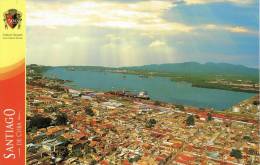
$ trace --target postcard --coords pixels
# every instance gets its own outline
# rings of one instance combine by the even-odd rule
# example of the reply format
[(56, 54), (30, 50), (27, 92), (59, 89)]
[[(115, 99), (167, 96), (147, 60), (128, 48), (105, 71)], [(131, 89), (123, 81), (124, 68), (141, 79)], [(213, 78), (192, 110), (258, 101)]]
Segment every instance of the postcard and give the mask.
[(0, 165), (205, 165), (260, 165), (260, 144), (259, 121), (260, 117), (259, 72), (259, 0), (254, 0), (0, 0)]

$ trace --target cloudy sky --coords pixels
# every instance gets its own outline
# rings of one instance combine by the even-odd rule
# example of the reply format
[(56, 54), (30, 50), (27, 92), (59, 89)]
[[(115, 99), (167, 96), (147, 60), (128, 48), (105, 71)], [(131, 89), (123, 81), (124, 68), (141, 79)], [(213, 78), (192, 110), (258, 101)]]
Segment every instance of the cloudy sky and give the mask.
[(27, 0), (27, 63), (31, 63), (47, 65), (86, 65), (109, 66), (128, 66), (161, 63), (173, 63), (189, 61), (195, 61), (203, 63), (208, 62), (224, 62), (236, 64), (241, 64), (252, 67), (258, 67), (258, 0), (150, 0), (152, 1), (144, 0)]

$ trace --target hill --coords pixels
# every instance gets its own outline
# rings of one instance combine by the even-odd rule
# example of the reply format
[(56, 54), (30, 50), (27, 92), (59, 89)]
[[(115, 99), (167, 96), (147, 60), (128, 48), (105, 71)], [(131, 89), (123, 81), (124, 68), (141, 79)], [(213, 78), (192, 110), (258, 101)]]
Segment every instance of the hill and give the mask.
[(187, 62), (183, 63), (165, 64), (156, 64), (140, 66), (132, 67), (125, 67), (121, 69), (123, 69), (132, 70), (160, 72), (168, 72), (176, 74), (187, 75), (187, 74), (192, 75), (218, 75), (235, 76), (248, 78), (251, 80), (258, 81), (259, 71), (259, 70), (255, 68), (251, 68), (241, 65), (236, 65), (225, 63), (208, 63), (202, 64), (195, 62)]

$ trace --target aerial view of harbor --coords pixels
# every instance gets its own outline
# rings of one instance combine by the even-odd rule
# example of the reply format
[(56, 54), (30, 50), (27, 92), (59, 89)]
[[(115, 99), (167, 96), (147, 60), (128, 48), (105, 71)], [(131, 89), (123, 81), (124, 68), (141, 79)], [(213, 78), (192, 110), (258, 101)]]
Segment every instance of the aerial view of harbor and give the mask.
[[(101, 90), (100, 86), (108, 84), (111, 79), (102, 80), (102, 76), (91, 73), (83, 73), (91, 83), (96, 75), (95, 85), (99, 85), (95, 88), (90, 82), (89, 88), (85, 88), (84, 83), (80, 87), (75, 85), (72, 80), (60, 79), (54, 76), (43, 76), (53, 72), (58, 68), (53, 68), (35, 65), (29, 65), (27, 69), (27, 149), (28, 153), (27, 158), (28, 164), (100, 164), (104, 165), (109, 164), (231, 164), (245, 164), (249, 162), (260, 163), (259, 150), (259, 127), (258, 123), (259, 115), (259, 95), (252, 93), (234, 92), (212, 89), (197, 89), (197, 93), (205, 97), (204, 101), (198, 102), (199, 107), (188, 105), (190, 98), (184, 99), (185, 105), (181, 104), (175, 99), (176, 104), (161, 101), (167, 97), (160, 97), (154, 101), (147, 91), (131, 91), (130, 88), (138, 89), (138, 85), (142, 85), (142, 89), (150, 89), (143, 86), (141, 80), (146, 78), (129, 76), (139, 83), (128, 85), (129, 89), (121, 89), (117, 86)], [(195, 89), (186, 84), (179, 84), (180, 88), (192, 93)], [(210, 96), (219, 99), (211, 104), (216, 108), (203, 108), (203, 105), (211, 105)], [(72, 78), (77, 82), (75, 76), (80, 76), (79, 80), (87, 81), (78, 73), (73, 73)], [(163, 83), (163, 78), (151, 83), (150, 79), (146, 85), (157, 83)], [(225, 96), (224, 106), (217, 104), (221, 98)], [(171, 89), (174, 96), (179, 94), (177, 89)], [(126, 81), (122, 74), (113, 76), (123, 77), (121, 81)], [(227, 107), (233, 101), (239, 101), (232, 106)], [(110, 74), (105, 72), (95, 71), (99, 74)], [(224, 110), (216, 107), (226, 107)], [(165, 95), (170, 95), (166, 91)]]
[(26, 161), (28, 165), (256, 165), (260, 164), (260, 120), (258, 20), (259, 1), (255, 0), (143, 0), (99, 0), (65, 1), (60, 0), (46, 1), (28, 0), (27, 7), (27, 44), (26, 89)]

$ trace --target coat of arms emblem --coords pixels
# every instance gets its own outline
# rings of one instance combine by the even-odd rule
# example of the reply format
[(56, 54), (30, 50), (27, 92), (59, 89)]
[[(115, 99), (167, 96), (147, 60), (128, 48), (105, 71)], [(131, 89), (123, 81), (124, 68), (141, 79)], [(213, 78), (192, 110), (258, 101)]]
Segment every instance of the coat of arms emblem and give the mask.
[(18, 26), (18, 30), (20, 28), (22, 19), (22, 13), (15, 9), (10, 9), (4, 13), (4, 16), (5, 28), (8, 29), (8, 26), (13, 29), (17, 26)]

